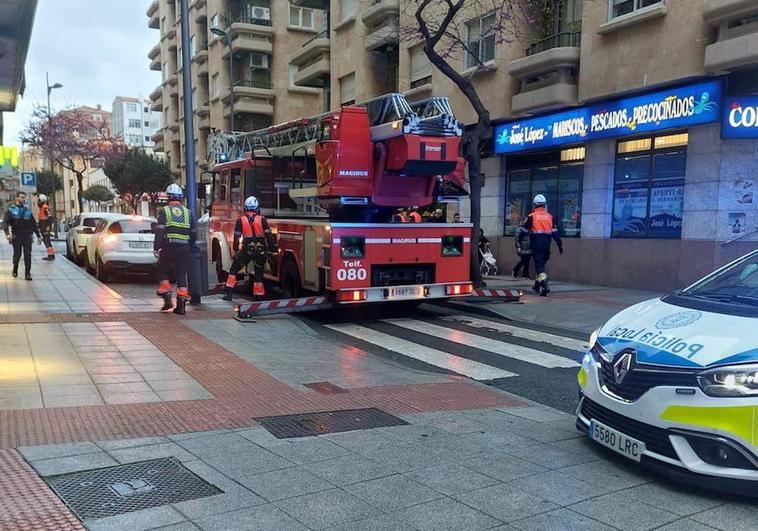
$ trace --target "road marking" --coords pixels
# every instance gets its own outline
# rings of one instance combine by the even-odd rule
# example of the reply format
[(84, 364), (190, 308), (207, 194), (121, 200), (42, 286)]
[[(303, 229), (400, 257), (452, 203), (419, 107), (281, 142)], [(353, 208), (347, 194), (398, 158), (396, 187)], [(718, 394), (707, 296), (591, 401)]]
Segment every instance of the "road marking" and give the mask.
[(441, 318), (442, 320), (450, 322), (455, 322), (477, 328), (493, 330), (499, 332), (509, 333), (513, 336), (534, 341), (549, 343), (553, 345), (575, 351), (585, 351), (589, 348), (586, 341), (578, 340), (557, 335), (523, 328), (478, 318), (465, 316), (450, 316)]
[(359, 325), (351, 324), (332, 324), (325, 327), (384, 348), (403, 355), (417, 359), (431, 365), (449, 370), (476, 380), (488, 380), (518, 376), (514, 373), (428, 347)]
[(386, 319), (384, 322), (410, 330), (436, 337), (496, 354), (549, 368), (573, 368), (581, 366), (577, 362), (567, 358), (547, 353), (534, 349), (504, 342), (454, 329), (436, 325), (427, 322), (410, 319)]

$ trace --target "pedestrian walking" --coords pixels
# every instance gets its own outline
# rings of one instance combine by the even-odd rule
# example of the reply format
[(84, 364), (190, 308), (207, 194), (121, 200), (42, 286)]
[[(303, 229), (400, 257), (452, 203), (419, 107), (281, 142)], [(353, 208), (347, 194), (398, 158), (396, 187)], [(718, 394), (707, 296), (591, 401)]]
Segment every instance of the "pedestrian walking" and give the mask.
[(26, 194), (20, 191), (16, 193), (15, 203), (7, 209), (4, 217), (3, 228), (8, 241), (13, 247), (13, 264), (12, 275), (15, 279), (18, 275), (18, 267), (22, 253), (24, 258), (25, 276), (26, 281), (32, 281), (31, 270), (31, 258), (32, 236), (36, 235), (38, 239), (41, 237), (37, 223), (30, 208), (26, 204)]
[(39, 194), (38, 199), (38, 219), (39, 229), (42, 235), (42, 239), (47, 250), (47, 256), (43, 260), (51, 261), (55, 259), (55, 251), (51, 241), (51, 237), (55, 221), (52, 216), (52, 212), (48, 202), (48, 197), (44, 194)]
[(546, 296), (550, 292), (546, 270), (546, 265), (550, 257), (550, 251), (552, 240), (556, 242), (560, 254), (563, 254), (562, 240), (559, 236), (557, 228), (553, 221), (553, 216), (546, 211), (547, 200), (543, 194), (537, 194), (533, 200), (533, 210), (528, 216), (524, 226), (529, 232), (530, 245), (535, 266), (536, 274), (533, 290), (541, 296)]
[[(190, 297), (188, 288), (187, 271), (192, 249), (194, 248), (197, 234), (196, 222), (190, 210), (181, 204), (184, 196), (181, 187), (176, 184), (170, 184), (166, 191), (169, 203), (158, 211), (155, 232), (154, 250), (158, 258), (158, 273), (159, 287), (155, 294), (164, 299), (163, 312), (173, 309), (174, 313), (181, 315), (186, 314), (186, 304)], [(176, 306), (175, 309), (172, 300), (172, 290), (171, 277), (175, 280), (177, 288)]]
[(223, 299), (231, 302), (239, 271), (253, 261), (253, 293), (255, 298), (265, 297), (264, 270), (268, 256), (278, 251), (277, 246), (267, 220), (260, 214), (258, 198), (251, 196), (244, 201), (244, 213), (236, 222), (234, 232), (233, 249), (239, 250), (235, 256), (226, 281)]
[(512, 271), (512, 276), (515, 280), (519, 275), (520, 271), (522, 278), (527, 279), (529, 278), (529, 267), (531, 258), (530, 237), (529, 230), (524, 227), (522, 222), (516, 229), (514, 240), (517, 254), (519, 257), (519, 261), (514, 267)]

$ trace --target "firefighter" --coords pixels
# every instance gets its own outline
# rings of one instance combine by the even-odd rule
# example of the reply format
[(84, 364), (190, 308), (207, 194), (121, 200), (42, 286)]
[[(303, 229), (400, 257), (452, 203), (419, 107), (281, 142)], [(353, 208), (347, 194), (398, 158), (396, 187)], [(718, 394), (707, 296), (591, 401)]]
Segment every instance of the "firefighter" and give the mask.
[(408, 218), (409, 222), (414, 223), (422, 223), (422, 217), (420, 213), (418, 211), (418, 207), (413, 207), (410, 211), (408, 215)]
[(25, 280), (32, 281), (31, 270), (31, 258), (32, 234), (36, 235), (39, 240), (40, 236), (39, 230), (31, 209), (25, 204), (26, 194), (20, 191), (16, 193), (16, 202), (6, 210), (3, 223), (3, 228), (8, 242), (12, 244), (13, 248), (13, 266), (12, 275), (15, 279), (18, 274), (18, 267), (22, 252), (24, 257), (25, 275)]
[(180, 186), (176, 184), (170, 184), (166, 191), (169, 203), (158, 211), (155, 232), (154, 250), (158, 259), (158, 274), (159, 286), (156, 294), (165, 301), (161, 311), (165, 312), (173, 308), (170, 277), (175, 279), (177, 287), (176, 307), (172, 311), (177, 314), (182, 315), (186, 314), (186, 303), (190, 298), (187, 279), (187, 270), (191, 253), (196, 241), (196, 223), (190, 210), (181, 204), (184, 195)]
[(550, 256), (550, 250), (552, 239), (556, 242), (560, 254), (563, 254), (562, 242), (552, 216), (546, 209), (547, 200), (543, 194), (537, 194), (533, 200), (533, 210), (528, 216), (523, 226), (529, 233), (530, 246), (536, 272), (535, 282), (532, 289), (541, 296), (546, 296), (549, 292), (548, 277), (546, 273), (546, 264)]
[(259, 202), (256, 197), (250, 196), (244, 202), (244, 213), (236, 222), (234, 230), (233, 249), (238, 251), (234, 258), (224, 289), (224, 300), (231, 301), (236, 284), (238, 272), (252, 261), (254, 269), (253, 292), (255, 298), (265, 297), (264, 278), (264, 269), (268, 255), (278, 252), (275, 241), (266, 218), (259, 213)]
[(39, 194), (38, 199), (38, 221), (39, 229), (42, 235), (42, 239), (47, 250), (47, 256), (42, 259), (50, 261), (55, 259), (55, 251), (51, 241), (51, 234), (54, 221), (52, 217), (52, 213), (49, 205), (47, 196), (44, 194)]

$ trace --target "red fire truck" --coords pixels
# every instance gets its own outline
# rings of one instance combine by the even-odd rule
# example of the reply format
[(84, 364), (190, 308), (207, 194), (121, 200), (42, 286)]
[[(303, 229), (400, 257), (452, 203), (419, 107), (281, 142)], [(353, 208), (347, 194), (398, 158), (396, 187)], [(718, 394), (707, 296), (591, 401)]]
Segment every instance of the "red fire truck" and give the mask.
[(208, 252), (222, 281), (227, 275), (234, 255), (232, 248), (233, 228), (247, 196), (256, 196), (278, 242), (279, 251), (267, 265), (266, 280), (280, 287), (285, 297), (294, 298), (306, 292), (328, 295), (332, 303), (350, 303), (430, 299), (470, 295), (472, 288), (469, 280), (470, 224), (393, 222), (396, 209), (427, 206), (434, 201), (457, 201), (463, 189), (463, 166), (457, 154), (462, 132), (445, 99), (435, 98), (411, 107), (401, 94), (390, 94), (365, 103), (247, 133), (214, 133), (209, 140), (209, 152), (215, 159)]

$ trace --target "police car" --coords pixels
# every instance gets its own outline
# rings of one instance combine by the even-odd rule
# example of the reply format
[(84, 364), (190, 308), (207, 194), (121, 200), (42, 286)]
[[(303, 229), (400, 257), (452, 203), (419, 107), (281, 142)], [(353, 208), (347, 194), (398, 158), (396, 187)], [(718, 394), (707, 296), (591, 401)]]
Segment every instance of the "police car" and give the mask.
[(577, 412), (577, 427), (588, 434), (590, 439), (632, 460), (665, 472), (676, 479), (740, 493), (758, 495), (758, 250), (755, 250), (686, 288), (658, 299), (649, 300), (623, 310), (591, 335), (589, 352), (585, 355), (578, 375), (581, 397)]

